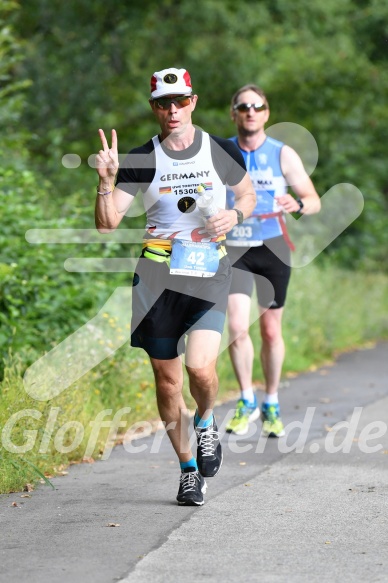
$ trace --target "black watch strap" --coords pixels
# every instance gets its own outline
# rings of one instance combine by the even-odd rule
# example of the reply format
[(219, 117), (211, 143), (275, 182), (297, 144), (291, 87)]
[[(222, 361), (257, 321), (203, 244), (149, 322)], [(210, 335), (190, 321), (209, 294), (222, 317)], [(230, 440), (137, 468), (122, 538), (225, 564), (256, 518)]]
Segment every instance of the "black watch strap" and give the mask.
[(296, 201), (297, 201), (299, 205), (299, 209), (296, 212), (300, 214), (302, 214), (302, 211), (304, 207), (304, 205), (301, 199), (299, 198), (297, 198)]
[(242, 224), (244, 220), (244, 216), (242, 211), (236, 208), (231, 209), (235, 211), (236, 211), (238, 220), (238, 224)]

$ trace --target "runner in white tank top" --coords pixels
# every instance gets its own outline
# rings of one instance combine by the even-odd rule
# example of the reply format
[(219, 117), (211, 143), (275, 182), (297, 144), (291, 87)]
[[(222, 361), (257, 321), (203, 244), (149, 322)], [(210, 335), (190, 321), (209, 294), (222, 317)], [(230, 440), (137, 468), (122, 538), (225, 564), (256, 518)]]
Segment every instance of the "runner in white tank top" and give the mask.
[[(118, 167), (117, 133), (112, 129), (112, 144), (109, 148), (104, 132), (100, 130), (102, 148), (95, 159), (99, 181), (95, 215), (97, 229), (102, 233), (108, 233), (117, 228), (137, 195), (142, 196), (147, 215), (143, 248), (133, 280), (131, 345), (143, 347), (148, 353), (154, 373), (159, 412), (180, 462), (181, 472), (177, 500), (180, 505), (202, 505), (206, 484), (205, 477), (212, 477), (219, 471), (222, 461), (222, 451), (213, 409), (218, 387), (215, 367), (224, 323), (231, 277), (231, 267), (223, 242), (225, 235), (240, 221), (249, 216), (255, 206), (255, 194), (241, 154), (231, 141), (213, 137), (194, 128), (191, 117), (199, 97), (192, 92), (191, 80), (187, 70), (171, 68), (154, 73), (151, 78), (151, 108), (160, 126), (160, 134), (142, 146), (131, 151), (120, 168), (113, 186)], [(182, 397), (183, 375), (180, 355), (185, 352), (190, 391), (197, 405), (194, 423), (197, 440), (196, 458), (192, 454), (184, 413), (187, 408)], [(196, 206), (200, 192), (214, 194), (215, 215), (204, 219)], [(226, 184), (230, 185), (235, 195), (235, 209), (226, 210)]]

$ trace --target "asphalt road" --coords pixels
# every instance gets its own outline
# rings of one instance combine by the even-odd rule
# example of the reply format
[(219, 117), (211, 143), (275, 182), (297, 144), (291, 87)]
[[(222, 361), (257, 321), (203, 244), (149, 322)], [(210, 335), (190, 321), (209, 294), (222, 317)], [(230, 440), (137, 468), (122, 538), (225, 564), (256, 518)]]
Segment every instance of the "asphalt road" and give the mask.
[[(220, 474), (209, 480), (205, 504), (202, 508), (179, 507), (175, 501), (178, 485), (179, 467), (168, 440), (161, 431), (126, 446), (116, 446), (108, 460), (71, 467), (67, 476), (54, 479), (55, 491), (43, 485), (32, 493), (30, 498), (21, 498), (21, 493), (0, 496), (0, 583), (107, 583), (118, 581), (125, 583), (224, 582), (240, 581), (270, 583), (326, 582), (330, 583), (385, 582), (388, 578), (388, 343), (380, 343), (376, 346), (341, 355), (334, 364), (289, 380), (281, 388), (282, 417), (288, 434), (282, 439), (259, 439), (260, 423), (245, 437), (223, 436), (224, 461)], [(223, 427), (233, 411), (234, 401), (217, 406), (216, 412), (219, 429)]]

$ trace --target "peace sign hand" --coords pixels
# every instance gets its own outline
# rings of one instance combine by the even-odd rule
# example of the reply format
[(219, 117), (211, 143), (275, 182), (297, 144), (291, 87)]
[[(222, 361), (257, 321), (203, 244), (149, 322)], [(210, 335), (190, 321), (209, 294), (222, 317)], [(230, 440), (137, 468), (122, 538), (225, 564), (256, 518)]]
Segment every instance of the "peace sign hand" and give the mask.
[(103, 130), (99, 128), (99, 133), (102, 144), (102, 148), (97, 155), (95, 163), (97, 172), (101, 179), (114, 179), (119, 166), (118, 158), (117, 139), (117, 132), (112, 128), (112, 145), (110, 149)]

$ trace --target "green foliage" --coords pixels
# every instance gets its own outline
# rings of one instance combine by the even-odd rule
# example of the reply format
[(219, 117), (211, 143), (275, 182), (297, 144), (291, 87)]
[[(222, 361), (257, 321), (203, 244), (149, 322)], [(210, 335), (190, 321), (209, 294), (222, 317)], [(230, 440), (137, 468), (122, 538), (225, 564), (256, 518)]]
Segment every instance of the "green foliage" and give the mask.
[(93, 316), (117, 285), (128, 284), (128, 277), (118, 275), (109, 285), (100, 274), (70, 273), (64, 269), (64, 261), (69, 257), (80, 255), (106, 257), (119, 252), (120, 246), (112, 243), (106, 244), (103, 239), (94, 245), (61, 244), (57, 245), (32, 245), (26, 241), (26, 232), (32, 229), (58, 229), (85, 228), (94, 229), (93, 209), (95, 193), (88, 195), (73, 186), (68, 196), (58, 199), (58, 186), (48, 180), (45, 174), (32, 164), (27, 148), (28, 131), (12, 132), (8, 130), (9, 125), (19, 119), (26, 104), (25, 90), (29, 80), (15, 81), (15, 68), (20, 65), (23, 45), (15, 36), (14, 28), (9, 24), (18, 5), (12, 2), (0, 2), (0, 39), (2, 95), (5, 105), (1, 109), (2, 142), (0, 148), (0, 210), (2, 218), (2, 228), (0, 236), (0, 375), (3, 367), (2, 361), (9, 351), (23, 354), (25, 367)]
[[(68, 190), (76, 174), (59, 179), (58, 162), (64, 153), (76, 152), (85, 160), (98, 146), (97, 128), (117, 127), (121, 152), (148, 140), (157, 130), (147, 102), (151, 72), (169, 66), (188, 67), (200, 98), (194, 117), (196, 123), (210, 132), (225, 136), (235, 132), (228, 115), (229, 98), (239, 86), (251, 81), (265, 88), (271, 104), (271, 123), (286, 121), (300, 124), (312, 132), (319, 146), (319, 164), (312, 178), (321, 195), (335, 184), (346, 181), (358, 186), (365, 198), (365, 213), (325, 252), (344, 265), (371, 270), (388, 269), (385, 250), (388, 242), (386, 173), (388, 112), (386, 97), (388, 92), (387, 51), (388, 8), (376, 0), (308, 1), (273, 0), (230, 2), (199, 0), (194, 7), (190, 0), (179, 1), (179, 11), (171, 0), (91, 4), (85, 0), (70, 1), (42, 0), (38, 3), (27, 0), (18, 15), (18, 24), (30, 54), (17, 69), (21, 80), (32, 79), (23, 121), (34, 136), (30, 146), (57, 183), (64, 186), (59, 195)], [(79, 170), (74, 180), (87, 184), (87, 173)]]
[[(120, 282), (125, 283), (126, 277), (118, 277), (109, 285), (101, 274), (79, 273), (70, 273), (64, 269), (64, 261), (69, 257), (80, 255), (106, 257), (117, 252), (118, 245), (112, 244), (83, 245), (82, 250), (74, 244), (48, 244), (32, 245), (26, 241), (26, 233), (32, 229), (60, 229), (79, 228), (88, 222), (81, 217), (84, 210), (77, 207), (70, 197), (66, 204), (56, 205), (57, 214), (51, 219), (45, 218), (44, 199), (53, 188), (51, 184), (39, 182), (36, 176), (28, 170), (16, 172), (11, 168), (2, 168), (0, 172), (0, 180), (3, 188), (0, 197), (0, 205), (2, 217), (2, 230), (0, 234), (0, 322), (0, 350), (5, 355), (10, 347), (15, 352), (28, 350), (28, 362), (50, 349), (56, 343), (67, 336), (94, 315)], [(92, 203), (87, 210), (92, 217)]]
[[(9, 150), (15, 148), (15, 155), (18, 151), (15, 147), (17, 144), (20, 154), (20, 149), (27, 134), (22, 125), (19, 125), (21, 115), (24, 104), (25, 95), (24, 91), (31, 83), (26, 79), (16, 79), (15, 70), (22, 61), (24, 54), (25, 44), (16, 36), (10, 20), (11, 16), (17, 12), (19, 6), (17, 2), (0, 0), (0, 101), (1, 105), (0, 110), (0, 130), (2, 138), (0, 148), (0, 160), (9, 158)], [(8, 130), (12, 126), (12, 133)]]

